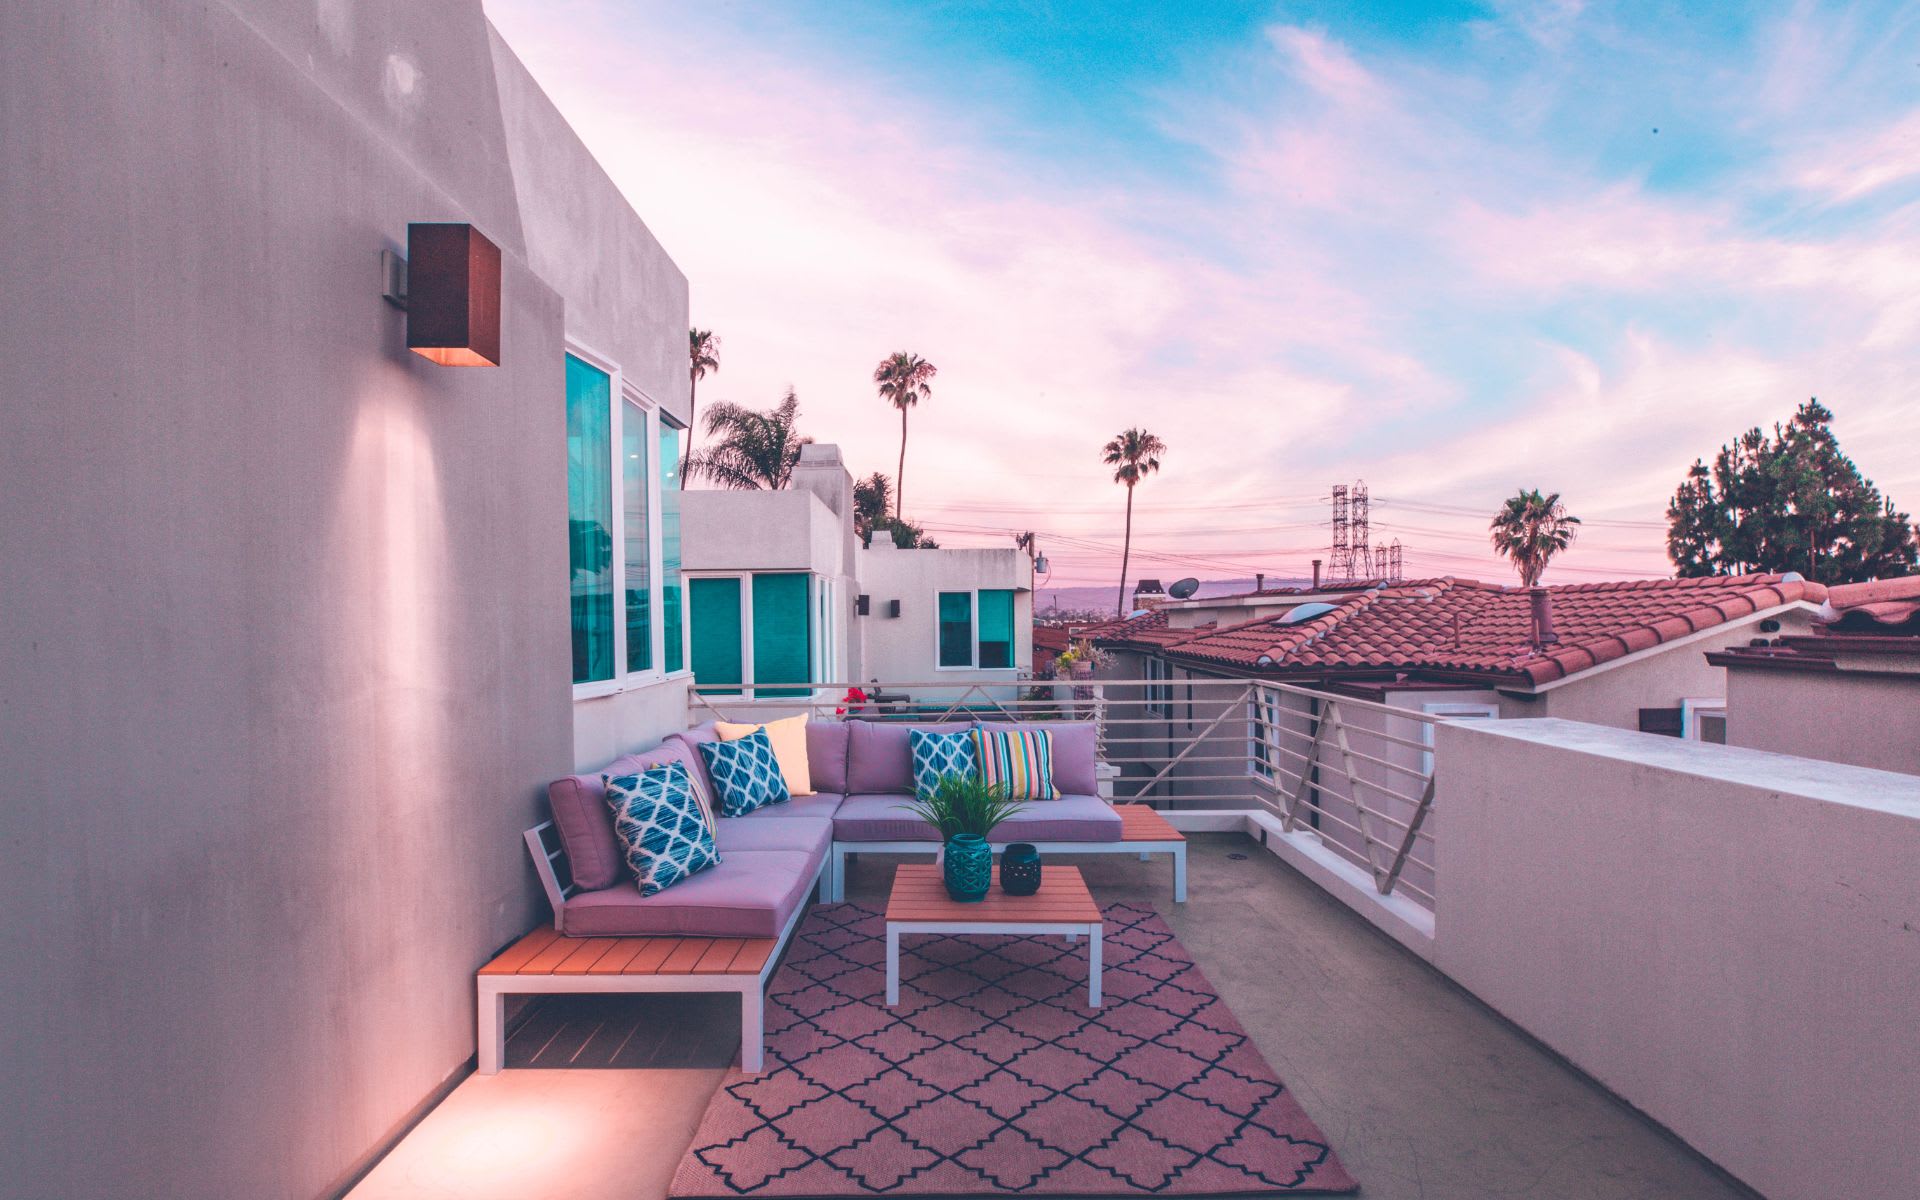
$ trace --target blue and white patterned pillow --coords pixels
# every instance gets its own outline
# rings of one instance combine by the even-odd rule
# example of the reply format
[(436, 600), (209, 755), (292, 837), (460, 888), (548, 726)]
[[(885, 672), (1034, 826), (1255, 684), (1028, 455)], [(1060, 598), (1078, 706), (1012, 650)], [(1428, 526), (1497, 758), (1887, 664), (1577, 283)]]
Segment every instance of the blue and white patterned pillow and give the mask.
[(942, 778), (950, 775), (971, 776), (978, 774), (978, 756), (970, 727), (957, 732), (939, 732), (909, 729), (909, 741), (916, 798), (924, 800), (930, 798)]
[(698, 745), (719, 800), (723, 817), (739, 817), (768, 805), (787, 802), (791, 793), (764, 726), (745, 737), (729, 742), (706, 742)]
[(651, 896), (721, 861), (712, 829), (697, 796), (694, 783), (685, 765), (677, 762), (648, 769), (636, 775), (604, 777), (607, 800), (613, 812), (615, 833), (623, 845), (625, 860), (636, 877), (642, 896)]

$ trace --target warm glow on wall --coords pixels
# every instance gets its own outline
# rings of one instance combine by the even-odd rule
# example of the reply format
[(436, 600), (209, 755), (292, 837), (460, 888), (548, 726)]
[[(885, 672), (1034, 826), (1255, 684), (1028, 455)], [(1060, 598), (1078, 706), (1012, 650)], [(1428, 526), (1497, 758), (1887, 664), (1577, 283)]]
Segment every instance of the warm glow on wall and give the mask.
[(442, 366), (497, 366), (500, 362), (502, 256), (497, 246), (467, 223), (411, 223), (408, 228), (408, 252), (406, 292), (407, 346)]

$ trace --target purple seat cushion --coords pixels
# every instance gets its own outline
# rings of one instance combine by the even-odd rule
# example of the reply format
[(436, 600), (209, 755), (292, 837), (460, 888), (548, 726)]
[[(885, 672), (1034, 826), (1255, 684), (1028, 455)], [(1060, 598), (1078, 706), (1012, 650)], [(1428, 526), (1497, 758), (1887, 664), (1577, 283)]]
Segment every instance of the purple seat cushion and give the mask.
[(804, 818), (831, 820), (842, 798), (839, 794), (817, 793), (809, 796), (796, 797), (788, 802), (765, 806), (752, 812), (750, 816), (772, 819)]
[(815, 792), (845, 794), (850, 734), (848, 723), (835, 720), (810, 720), (805, 727), (811, 784)]
[[(611, 811), (606, 801), (603, 777), (636, 774), (650, 768), (676, 762), (687, 764), (690, 772), (700, 769), (688, 760), (699, 758), (671, 739), (646, 753), (623, 756), (599, 771), (563, 777), (549, 784), (548, 795), (551, 812), (574, 883), (582, 891), (601, 890), (619, 882), (632, 882), (632, 874), (624, 862), (621, 844), (614, 831)], [(703, 786), (704, 770), (695, 779)]]
[(1050, 736), (1052, 781), (1056, 790), (1063, 795), (1098, 795), (1098, 734), (1096, 724), (1090, 721), (1038, 721), (1029, 723), (983, 722), (979, 726), (985, 732), (1003, 732), (1029, 729), (1046, 731)]
[(642, 897), (636, 885), (576, 894), (563, 905), (562, 929), (569, 936), (648, 936), (775, 937), (806, 898), (825, 856), (825, 846), (816, 853), (792, 850), (737, 850), (724, 852), (721, 862), (651, 897)]
[(721, 818), (716, 822), (715, 839), (723, 858), (735, 851), (781, 850), (808, 853), (823, 852), (832, 839), (833, 827), (831, 819), (826, 817), (772, 818), (757, 812), (742, 817)]
[[(1119, 842), (1123, 823), (1115, 809), (1096, 795), (1062, 795), (1054, 801), (1032, 802), (996, 827), (991, 840), (997, 844), (1022, 841), (1041, 842)], [(939, 841), (937, 832), (904, 806), (912, 801), (910, 793), (848, 795), (833, 818), (835, 842)]]
[(916, 724), (864, 721), (850, 721), (849, 759), (845, 792), (850, 794), (914, 792), (914, 783), (909, 731), (915, 729), (933, 732), (957, 732), (972, 729), (971, 722)]

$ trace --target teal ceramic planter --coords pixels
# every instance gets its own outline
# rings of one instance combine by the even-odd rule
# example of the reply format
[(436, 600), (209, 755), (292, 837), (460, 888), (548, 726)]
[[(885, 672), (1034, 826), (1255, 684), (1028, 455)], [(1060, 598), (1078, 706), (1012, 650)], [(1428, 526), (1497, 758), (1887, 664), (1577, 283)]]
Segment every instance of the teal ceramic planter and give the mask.
[(943, 859), (945, 887), (951, 899), (957, 902), (977, 902), (984, 899), (991, 885), (993, 856), (991, 846), (980, 835), (960, 834), (946, 841)]

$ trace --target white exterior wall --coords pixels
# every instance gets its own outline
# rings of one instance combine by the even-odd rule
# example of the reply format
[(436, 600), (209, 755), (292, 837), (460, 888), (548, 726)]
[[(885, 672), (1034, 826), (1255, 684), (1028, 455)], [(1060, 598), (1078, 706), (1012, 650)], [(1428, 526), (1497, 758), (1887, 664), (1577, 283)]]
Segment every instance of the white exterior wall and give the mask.
[(1438, 730), (1440, 877), (1433, 962), (1484, 1000), (1771, 1200), (1909, 1200), (1920, 1174), (1920, 1141), (1911, 1136), (1920, 1058), (1913, 1006), (1920, 976), (1920, 778), (1555, 720), (1448, 725)]
[(1916, 775), (1920, 775), (1920, 674), (1865, 674), (1847, 671), (1821, 672), (1747, 667), (1728, 669), (1728, 744)]
[[(9, 1006), (0, 1051), (0, 1156), (9, 1195), (306, 1198), (333, 1193), (473, 1055), (473, 969), (546, 915), (517, 835), (544, 815), (543, 785), (576, 761), (570, 677), (563, 338), (575, 332), (621, 363), (668, 410), (685, 417), (687, 282), (486, 24), (480, 5), (462, 0), (128, 4), (42, 3), (0, 4), (0, 238), (8, 267), (0, 298), (0, 757), (0, 839), (13, 853), (0, 888), (0, 967)], [(404, 348), (404, 316), (380, 298), (379, 251), (404, 247), (408, 221), (470, 220), (503, 250), (503, 364), (495, 369), (443, 369)], [(648, 711), (618, 726), (623, 745), (655, 739), (670, 725)], [(635, 693), (642, 709), (671, 687)]]
[[(1032, 670), (1032, 569), (1026, 553), (1018, 549), (897, 549), (879, 542), (880, 547), (855, 550), (857, 589), (871, 598), (869, 616), (854, 618), (863, 661), (864, 678), (884, 683), (1005, 684), (995, 692), (1010, 694), (1014, 683)], [(937, 667), (937, 595), (944, 591), (971, 591), (981, 589), (1014, 589), (1014, 666), (1006, 669), (946, 669)], [(889, 601), (899, 600), (902, 614), (896, 618), (884, 615)]]

